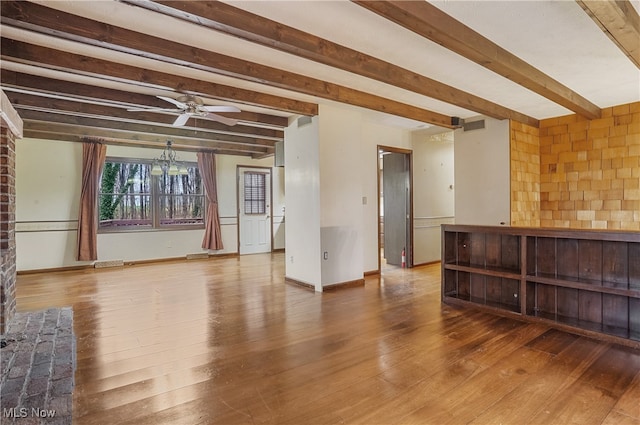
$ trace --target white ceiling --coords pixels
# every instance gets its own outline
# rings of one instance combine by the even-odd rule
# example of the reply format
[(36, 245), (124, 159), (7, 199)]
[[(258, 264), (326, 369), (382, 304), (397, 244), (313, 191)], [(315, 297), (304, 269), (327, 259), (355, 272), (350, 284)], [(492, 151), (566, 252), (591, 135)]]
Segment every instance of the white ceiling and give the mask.
[[(609, 39), (576, 2), (566, 0), (552, 1), (437, 1), (432, 3), (445, 12), (581, 95), (601, 108), (640, 100), (640, 71)], [(348, 1), (317, 1), (231, 1), (226, 3), (310, 33), (403, 67), (538, 119), (570, 114), (569, 110), (424, 38)], [(48, 7), (152, 35), (335, 83), (448, 115), (469, 118), (477, 113), (412, 92), (213, 31), (209, 29), (116, 1), (36, 1)], [(3, 36), (31, 43), (161, 71), (168, 71), (194, 78), (322, 104), (330, 101), (269, 86), (116, 52), (69, 41), (65, 41), (15, 28), (2, 28)], [(366, 114), (372, 119), (407, 128), (425, 127), (422, 123), (369, 110)], [(160, 88), (132, 86), (122, 82), (105, 82), (101, 79), (94, 84), (149, 94), (165, 94), (169, 91)], [(53, 76), (56, 71), (31, 69), (30, 73)], [(17, 70), (25, 65), (2, 63), (4, 68)], [(260, 108), (241, 105), (242, 109), (260, 111)], [(639, 10), (640, 0), (633, 0), (633, 6)]]

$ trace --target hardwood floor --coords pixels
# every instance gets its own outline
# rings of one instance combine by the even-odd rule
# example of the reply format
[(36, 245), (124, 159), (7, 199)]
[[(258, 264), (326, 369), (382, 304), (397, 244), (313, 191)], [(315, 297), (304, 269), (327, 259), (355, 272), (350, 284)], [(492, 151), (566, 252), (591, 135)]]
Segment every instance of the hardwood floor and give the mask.
[(74, 424), (449, 424), (640, 424), (640, 351), (484, 313), (440, 304), (440, 264), (408, 270), (385, 268), (382, 276), (367, 276), (365, 287), (355, 287), (319, 294), (284, 282), (284, 254), (126, 266), (121, 268), (17, 276), (18, 311), (37, 310), (52, 306), (73, 306), (77, 348), (77, 366), (73, 408)]

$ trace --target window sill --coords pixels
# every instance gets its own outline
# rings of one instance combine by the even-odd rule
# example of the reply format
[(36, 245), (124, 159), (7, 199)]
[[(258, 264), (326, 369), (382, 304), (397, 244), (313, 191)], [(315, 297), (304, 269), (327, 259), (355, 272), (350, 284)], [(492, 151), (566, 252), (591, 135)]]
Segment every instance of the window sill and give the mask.
[(115, 228), (103, 228), (98, 230), (98, 234), (128, 233), (135, 233), (158, 232), (176, 231), (197, 230), (204, 230), (206, 226), (202, 225), (182, 225), (178, 226), (152, 228), (150, 227), (140, 228), (123, 227)]

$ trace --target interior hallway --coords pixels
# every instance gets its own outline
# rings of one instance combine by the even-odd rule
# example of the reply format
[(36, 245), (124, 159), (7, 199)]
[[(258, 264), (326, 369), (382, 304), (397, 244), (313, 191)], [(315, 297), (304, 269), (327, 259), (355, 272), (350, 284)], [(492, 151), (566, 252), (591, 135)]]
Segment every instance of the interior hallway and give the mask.
[(379, 424), (413, 423), (426, 424), (500, 423), (565, 424), (637, 423), (640, 419), (640, 351), (484, 313), (460, 310), (440, 303), (440, 264), (411, 269), (383, 268), (383, 277), (367, 276), (365, 286), (318, 293), (284, 283), (284, 254), (276, 254), (127, 266), (123, 268), (18, 275), (18, 311), (38, 310), (53, 306), (73, 306), (77, 348), (77, 366), (73, 408), (74, 424), (234, 424), (238, 423), (303, 424), (346, 423)]

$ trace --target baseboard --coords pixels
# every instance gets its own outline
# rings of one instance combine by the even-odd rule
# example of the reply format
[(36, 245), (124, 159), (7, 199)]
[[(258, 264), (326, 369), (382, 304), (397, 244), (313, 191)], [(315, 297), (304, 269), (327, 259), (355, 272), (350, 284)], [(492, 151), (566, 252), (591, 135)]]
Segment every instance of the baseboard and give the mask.
[(273, 248), (272, 253), (283, 253), (285, 252), (285, 248), (279, 248), (278, 249), (274, 249)]
[(350, 281), (342, 282), (325, 286), (323, 286), (323, 291), (330, 291), (347, 288), (355, 287), (360, 286), (364, 286), (365, 283), (365, 279), (358, 279)]
[(16, 272), (17, 275), (23, 275), (36, 274), (56, 272), (73, 271), (85, 270), (90, 269), (94, 269), (94, 264), (86, 264), (88, 265), (70, 266), (61, 267), (53, 268), (33, 269), (27, 270), (21, 270)]
[(437, 264), (441, 263), (441, 260), (436, 260), (434, 261), (417, 264), (415, 264), (414, 263), (413, 268), (427, 266), (435, 264)]
[(380, 270), (374, 270), (370, 271), (364, 272), (364, 277), (371, 276), (380, 275)]
[[(96, 268), (94, 263), (90, 264), (75, 266), (66, 266), (53, 268), (49, 268), (25, 270), (21, 270), (16, 272), (17, 275), (21, 275), (36, 274), (57, 272), (85, 270), (90, 269), (101, 269), (100, 267)], [(128, 266), (159, 263), (181, 261), (186, 261), (187, 257), (171, 257), (169, 258), (141, 260), (124, 261), (124, 266)], [(215, 259), (239, 257), (239, 254), (237, 253), (208, 254), (208, 259), (217, 258)]]
[(301, 281), (287, 277), (285, 277), (285, 283), (291, 284), (297, 286), (314, 291), (315, 291), (315, 286), (311, 284)]

